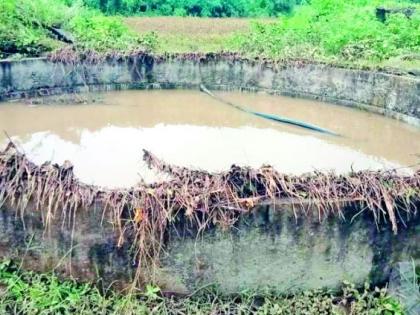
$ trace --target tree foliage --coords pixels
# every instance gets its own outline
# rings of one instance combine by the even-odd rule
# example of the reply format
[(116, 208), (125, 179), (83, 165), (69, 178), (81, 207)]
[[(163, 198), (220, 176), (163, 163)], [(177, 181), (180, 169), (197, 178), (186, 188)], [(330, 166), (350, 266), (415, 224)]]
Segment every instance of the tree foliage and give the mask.
[(280, 13), (290, 12), (294, 6), (305, 1), (303, 0), (84, 0), (85, 4), (91, 7), (98, 9), (107, 14), (142, 15), (184, 16), (215, 17), (246, 17), (269, 16), (276, 16)]

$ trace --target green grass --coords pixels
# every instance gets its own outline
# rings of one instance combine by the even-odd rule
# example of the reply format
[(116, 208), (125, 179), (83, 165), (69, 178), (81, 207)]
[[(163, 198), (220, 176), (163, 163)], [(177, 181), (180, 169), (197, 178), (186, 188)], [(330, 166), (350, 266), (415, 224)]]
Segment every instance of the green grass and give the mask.
[(66, 46), (62, 41), (56, 39), (49, 28), (53, 27), (59, 28), (70, 34), (74, 41), (74, 50), (90, 50), (102, 53), (113, 51), (125, 52), (142, 49), (151, 49), (155, 43), (154, 37), (147, 33), (141, 35), (129, 29), (119, 17), (107, 17), (98, 11), (87, 8), (77, 3), (70, 7), (65, 4), (64, 0), (1, 0), (0, 5), (0, 57), (19, 56), (38, 56)]
[[(293, 59), (305, 59), (337, 64), (356, 66), (381, 66), (418, 67), (420, 58), (420, 6), (407, 1), (359, 0), (344, 1), (340, 0), (312, 0), (310, 5), (301, 6), (295, 10), (294, 14), (280, 18), (277, 23), (266, 25), (255, 23), (251, 32), (237, 37), (238, 45), (243, 53), (253, 56), (262, 56), (272, 59), (282, 60)], [(416, 11), (409, 19), (402, 13), (390, 14), (384, 23), (376, 18), (375, 9), (380, 6), (392, 8), (415, 7)]]
[(123, 23), (121, 18), (117, 17), (108, 17), (101, 15), (89, 10), (82, 10), (81, 13), (73, 17), (69, 23), (69, 28), (74, 35), (77, 48), (80, 50), (93, 50), (97, 52), (120, 51), (120, 50), (127, 51), (135, 50), (146, 46), (143, 46), (144, 40), (134, 32), (129, 30), (127, 26)]
[[(349, 67), (366, 68), (393, 68), (405, 70), (420, 69), (420, 4), (407, 0), (394, 1), (382, 0), (311, 0), (310, 4), (297, 6), (293, 12), (275, 19), (226, 19), (167, 17), (140, 17), (124, 18), (116, 16), (104, 16), (101, 12), (86, 7), (75, 1), (55, 0), (2, 0), (0, 4), (0, 57), (19, 56), (40, 56), (69, 45), (54, 38), (48, 28), (58, 27), (70, 34), (74, 39), (73, 51), (94, 51), (100, 53), (126, 53), (136, 50), (146, 50), (157, 53), (223, 52), (233, 52), (241, 54), (245, 57), (264, 57), (268, 59), (283, 61), (301, 59)], [(391, 8), (416, 7), (415, 13), (409, 19), (403, 14), (390, 14), (384, 24), (375, 17), (375, 10), (379, 5)], [(74, 3), (70, 7), (67, 3)]]
[(43, 25), (52, 25), (58, 23), (67, 19), (64, 13), (68, 8), (58, 2), (49, 7), (46, 1), (39, 0), (32, 2), (28, 1), (6, 0), (0, 1), (0, 57), (18, 53), (29, 55), (36, 55), (44, 51), (49, 51), (59, 47), (61, 44), (49, 37)]
[(149, 314), (291, 314), (357, 314), (398, 315), (403, 314), (402, 306), (383, 289), (369, 290), (368, 286), (361, 290), (357, 290), (352, 286), (347, 284), (341, 294), (334, 294), (323, 291), (310, 291), (286, 297), (269, 292), (257, 295), (247, 291), (234, 296), (224, 296), (215, 289), (207, 287), (191, 296), (183, 297), (163, 297), (163, 293), (156, 287), (149, 284), (143, 292), (121, 294), (110, 290), (101, 290), (97, 287), (92, 285), (60, 280), (53, 273), (45, 274), (21, 271), (18, 266), (8, 261), (3, 261), (0, 265), (0, 314)]

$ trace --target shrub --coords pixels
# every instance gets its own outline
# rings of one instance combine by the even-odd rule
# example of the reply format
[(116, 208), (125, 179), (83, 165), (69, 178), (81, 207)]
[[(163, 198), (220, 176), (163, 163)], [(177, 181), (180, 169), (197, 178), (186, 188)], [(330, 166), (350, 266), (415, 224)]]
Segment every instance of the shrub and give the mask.
[(37, 56), (63, 46), (65, 44), (59, 41), (52, 32), (51, 27), (60, 28), (74, 36), (75, 48), (84, 50), (88, 49), (100, 52), (105, 52), (113, 50), (120, 51), (127, 51), (140, 48), (151, 49), (157, 46), (157, 34), (146, 34), (142, 37), (129, 30), (120, 17), (108, 17), (97, 11), (86, 8), (77, 1), (71, 6), (60, 0), (1, 0), (0, 5), (0, 57), (7, 57), (14, 54), (19, 54), (29, 56)]
[(387, 4), (393, 6), (407, 5), (408, 2), (393, 2), (358, 0), (347, 1), (335, 0), (312, 0), (310, 5), (301, 6), (290, 16), (283, 16), (275, 24), (262, 24), (256, 23), (249, 34), (237, 38), (243, 51), (250, 52), (256, 55), (264, 54), (269, 57), (278, 58), (284, 58), (297, 57), (333, 60), (340, 59), (348, 61), (366, 60), (379, 61), (406, 53), (418, 53), (420, 49), (420, 6), (417, 5), (416, 13), (409, 18), (402, 14), (391, 14), (384, 23), (376, 19), (375, 10), (377, 6)]
[(119, 50), (123, 47), (128, 50), (138, 48), (141, 44), (140, 38), (132, 32), (124, 25), (119, 17), (107, 17), (100, 15), (93, 11), (87, 11), (75, 17), (70, 21), (69, 26), (75, 38), (77, 45), (80, 49), (89, 49), (101, 52), (109, 50)]

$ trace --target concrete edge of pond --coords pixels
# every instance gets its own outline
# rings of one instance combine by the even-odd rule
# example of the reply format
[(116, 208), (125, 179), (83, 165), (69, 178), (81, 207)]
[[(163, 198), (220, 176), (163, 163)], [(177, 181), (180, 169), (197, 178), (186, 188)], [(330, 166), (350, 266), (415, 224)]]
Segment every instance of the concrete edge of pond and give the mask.
[[(232, 229), (226, 231), (215, 227), (207, 230), (198, 237), (185, 219), (173, 223), (167, 231), (165, 251), (162, 253), (160, 267), (153, 272), (153, 279), (164, 291), (176, 294), (188, 294), (202, 287), (214, 285), (226, 294), (249, 290), (262, 292), (268, 289), (285, 294), (323, 288), (333, 291), (339, 290), (345, 280), (362, 288), (365, 282), (380, 286), (388, 281), (394, 269), (402, 262), (413, 262), (420, 265), (420, 214), (408, 219), (396, 236), (387, 224), (375, 225), (371, 213), (365, 212), (352, 219), (361, 210), (353, 203), (340, 203), (346, 215), (345, 219), (331, 216), (319, 221), (316, 208), (305, 209), (306, 217), (295, 217), (295, 211), (303, 210), (302, 204), (290, 202), (284, 204), (259, 206), (249, 213), (242, 216)], [(116, 289), (124, 289), (132, 283), (136, 273), (136, 265), (128, 246), (117, 247), (118, 233), (109, 222), (100, 223), (103, 210), (99, 206), (86, 211), (80, 211), (75, 218), (74, 228), (62, 226), (59, 215), (47, 231), (42, 224), (42, 213), (28, 209), (23, 221), (13, 208), (6, 206), (0, 209), (0, 259), (9, 258), (20, 260), (25, 269), (47, 272), (53, 270), (64, 278), (70, 277), (82, 282), (87, 281), (99, 282), (106, 286), (113, 284)]]
[[(179, 293), (191, 292), (205, 285), (218, 284), (224, 292), (236, 292), (245, 288), (257, 290), (266, 287), (285, 293), (308, 289), (323, 288), (338, 289), (343, 279), (361, 285), (367, 280), (377, 285), (388, 280), (392, 269), (397, 263), (413, 259), (420, 264), (420, 218), (418, 210), (396, 236), (388, 226), (376, 226), (371, 218), (361, 215), (352, 221), (350, 213), (357, 214), (362, 210), (347, 204), (342, 207), (350, 207), (348, 220), (329, 218), (321, 222), (311, 217), (298, 219), (293, 216), (295, 204), (276, 205), (285, 211), (277, 211), (273, 205), (265, 205), (241, 219), (229, 234), (215, 228), (196, 239), (186, 227), (168, 231), (169, 244), (157, 279), (162, 288)], [(364, 109), (383, 114), (420, 126), (420, 79), (378, 72), (337, 68), (324, 65), (304, 64), (285, 65), (279, 68), (237, 60), (181, 60), (171, 59), (155, 61), (125, 59), (94, 64), (68, 64), (53, 62), (43, 58), (18, 61), (1, 61), (0, 100), (17, 99), (25, 97), (78, 91), (138, 88), (197, 88), (202, 83), (213, 89), (237, 89), (315, 99)], [(26, 211), (24, 226), (15, 209), (2, 208), (0, 212), (0, 258), (9, 257), (23, 258), (27, 268), (42, 271), (55, 270), (65, 275), (87, 280), (103, 279), (106, 284), (118, 279), (122, 286), (132, 281), (136, 269), (127, 250), (116, 246), (117, 235), (111, 226), (100, 226), (101, 209), (82, 212), (76, 218), (76, 228), (73, 232), (56, 222), (49, 233), (45, 233), (40, 212)]]
[(360, 109), (394, 118), (420, 127), (420, 77), (367, 70), (346, 69), (323, 64), (299, 63), (278, 64), (267, 62), (259, 63), (255, 61), (224, 58), (201, 58), (191, 59), (156, 57), (143, 55), (137, 58), (130, 57), (93, 63), (67, 63), (50, 61), (46, 58), (31, 58), (18, 61), (0, 60), (0, 100), (7, 100), (71, 92), (128, 89), (158, 89), (189, 88), (198, 89), (200, 84), (205, 84), (209, 89), (230, 90), (242, 90), (313, 99)]

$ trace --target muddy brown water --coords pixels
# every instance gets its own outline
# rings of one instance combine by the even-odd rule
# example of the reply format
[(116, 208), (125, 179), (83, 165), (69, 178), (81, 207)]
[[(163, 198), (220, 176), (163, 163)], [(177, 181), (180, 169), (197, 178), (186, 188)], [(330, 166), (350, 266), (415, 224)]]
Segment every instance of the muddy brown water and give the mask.
[[(60, 163), (69, 159), (75, 166), (75, 173), (84, 182), (111, 187), (130, 186), (142, 179), (150, 181), (163, 179), (148, 169), (142, 161), (142, 149), (146, 148), (165, 161), (179, 165), (215, 171), (228, 169), (231, 164), (256, 167), (266, 164), (272, 165), (282, 172), (297, 174), (317, 170), (344, 173), (351, 170), (397, 168), (405, 172), (412, 171), (420, 161), (420, 129), (378, 115), (344, 107), (312, 101), (276, 96), (236, 92), (215, 92), (220, 96), (232, 102), (260, 111), (302, 120), (334, 131), (344, 136), (334, 137), (266, 120), (237, 110), (198, 91), (180, 90), (161, 90), (157, 91), (120, 91), (89, 95), (87, 104), (55, 104), (54, 98), (45, 104), (32, 105), (27, 101), (0, 103), (0, 130), (5, 131), (13, 138), (33, 161), (40, 163), (49, 160)], [(6, 135), (1, 131), (0, 142), (2, 148), (7, 141)]]

